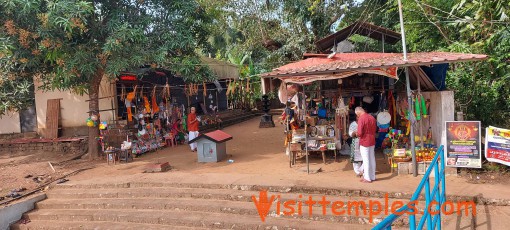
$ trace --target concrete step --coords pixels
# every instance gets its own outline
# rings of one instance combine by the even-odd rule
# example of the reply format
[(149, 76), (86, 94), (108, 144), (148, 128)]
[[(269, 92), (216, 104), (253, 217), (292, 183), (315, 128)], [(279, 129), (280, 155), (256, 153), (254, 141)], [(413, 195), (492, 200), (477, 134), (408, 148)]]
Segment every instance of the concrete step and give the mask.
[(56, 199), (75, 199), (98, 198), (191, 198), (212, 199), (223, 200), (246, 201), (251, 201), (251, 196), (255, 194), (250, 191), (237, 191), (235, 194), (233, 190), (219, 189), (201, 189), (199, 190), (191, 188), (138, 188), (108, 189), (52, 189), (46, 193), (50, 199), (58, 198)]
[(96, 221), (92, 222), (84, 221), (62, 221), (52, 220), (48, 221), (44, 220), (39, 220), (39, 221), (27, 223), (28, 224), (16, 224), (11, 226), (11, 230), (73, 230), (77, 229), (81, 230), (88, 229), (100, 230), (104, 229), (113, 230), (176, 230), (206, 230), (210, 228), (193, 227), (177, 226), (167, 226), (156, 224), (123, 223), (115, 222), (110, 222)]
[[(158, 188), (162, 190), (174, 191), (170, 189), (186, 189), (183, 191), (212, 191), (220, 189), (226, 190), (230, 193), (239, 192), (247, 192), (245, 194), (250, 196), (257, 194), (260, 190), (265, 190), (271, 193), (285, 194), (290, 193), (290, 194), (317, 195), (326, 195), (346, 197), (365, 197), (384, 198), (387, 194), (389, 198), (409, 200), (412, 194), (379, 192), (375, 191), (368, 191), (352, 189), (322, 188), (318, 187), (296, 186), (273, 186), (251, 185), (225, 184), (212, 184), (190, 183), (169, 183), (147, 182), (132, 182), (130, 183), (117, 183), (95, 184), (72, 184), (70, 183), (55, 185), (51, 191), (55, 191), (54, 189), (62, 190), (69, 189), (79, 190), (94, 189), (96, 192), (100, 190), (106, 192), (111, 191), (121, 191), (116, 188), (137, 188), (141, 189), (145, 188), (149, 189)], [(102, 189), (111, 189), (109, 190), (101, 190)]]
[[(248, 215), (259, 215), (252, 197), (260, 201), (259, 192), (225, 189), (162, 188), (143, 188), (95, 189), (52, 189), (47, 194), (49, 199), (38, 204), (38, 209), (138, 209), (161, 210), (175, 209), (192, 211), (213, 212)], [(380, 208), (384, 209), (386, 201), (388, 205), (388, 212), (391, 212), (391, 205), (398, 200), (403, 205), (407, 200), (378, 198), (355, 197), (337, 196), (314, 194), (280, 193), (282, 194), (269, 193), (268, 196), (275, 195), (275, 199), (271, 206), (270, 213), (276, 215), (278, 202), (280, 202), (280, 213), (286, 211), (284, 203), (290, 200), (302, 202), (302, 214), (293, 218), (310, 219), (308, 206), (305, 202), (311, 197), (316, 202), (313, 206), (311, 219), (357, 224), (364, 224), (369, 223), (371, 219), (376, 221), (384, 216), (385, 210), (375, 213), (370, 219), (370, 201), (377, 202), (380, 206), (373, 204), (372, 209), (376, 211)], [(337, 210), (343, 210), (344, 214), (332, 213), (332, 202), (343, 202), (344, 206)], [(327, 214), (323, 215), (323, 205), (317, 202), (323, 198), (330, 203), (325, 204)], [(403, 216), (398, 224), (405, 224), (408, 216)], [(348, 202), (366, 202), (364, 205)], [(417, 206), (422, 210), (423, 204)], [(288, 217), (284, 215), (279, 216)]]
[(45, 210), (38, 210), (25, 214), (24, 216), (37, 224), (38, 221), (56, 221), (71, 222), (75, 221), (82, 222), (86, 221), (91, 222), (99, 221), (104, 222), (148, 224), (155, 224), (171, 226), (179, 226), (222, 229), (370, 229), (371, 225), (364, 225), (340, 224), (332, 222), (323, 222), (319, 221), (295, 219), (291, 221), (285, 218), (267, 217), (263, 223), (259, 216), (236, 215), (221, 213), (199, 212), (195, 212), (171, 210), (159, 210), (156, 212), (152, 210), (124, 210), (120, 209), (104, 210), (82, 210), (67, 209), (63, 210), (57, 209), (54, 210), (49, 209)]
[[(254, 202), (247, 202), (188, 199), (138, 199), (91, 199), (87, 200), (79, 199), (52, 199), (41, 202), (36, 205), (39, 210), (55, 209), (92, 210), (152, 210), (156, 211), (161, 210), (170, 210), (198, 212), (221, 213), (254, 216), (260, 216)], [(333, 212), (331, 204), (323, 206), (320, 204), (313, 205), (311, 211), (306, 203), (302, 202), (301, 213), (298, 213), (298, 204), (292, 204), (294, 211), (284, 207), (284, 201), (281, 201), (279, 211), (277, 200), (272, 205), (269, 214), (270, 216), (287, 217), (287, 218), (328, 221), (352, 224), (368, 224), (371, 222), (369, 208), (356, 205), (349, 207), (346, 203), (344, 206), (337, 209), (336, 213)], [(385, 210), (381, 210), (381, 215), (373, 215), (372, 218), (376, 222), (381, 220)], [(287, 214), (284, 212), (294, 212), (295, 215)]]
[[(199, 189), (182, 187), (135, 187), (114, 189), (116, 188), (94, 189), (78, 188), (58, 187), (47, 192), (47, 196), (51, 199), (82, 199), (115, 198), (182, 198), (207, 199), (237, 201), (252, 202), (252, 195), (258, 199), (260, 191), (227, 189), (219, 189), (203, 188)], [(315, 200), (321, 200), (323, 195), (327, 200), (334, 201), (342, 201), (346, 202), (351, 201), (377, 201), (384, 205), (387, 199), (380, 197), (373, 197), (369, 198), (361, 196), (358, 194), (336, 195), (325, 195), (318, 193), (268, 192), (268, 196), (275, 195), (277, 200), (279, 195), (281, 203), (290, 199), (297, 200), (306, 200), (310, 195)], [(388, 198), (388, 202), (397, 202), (395, 201), (407, 202), (408, 199)], [(305, 197), (300, 198), (299, 196)], [(422, 204), (423, 202), (418, 203)]]

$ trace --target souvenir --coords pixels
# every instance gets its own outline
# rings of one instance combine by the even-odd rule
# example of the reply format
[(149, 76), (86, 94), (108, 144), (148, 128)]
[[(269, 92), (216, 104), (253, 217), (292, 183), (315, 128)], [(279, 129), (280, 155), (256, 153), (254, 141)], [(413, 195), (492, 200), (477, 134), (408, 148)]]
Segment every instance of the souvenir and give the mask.
[(107, 122), (106, 121), (102, 121), (99, 126), (99, 129), (102, 130), (106, 130), (108, 126)]
[(377, 124), (379, 128), (383, 129), (390, 128), (391, 116), (388, 112), (384, 111), (385, 112), (380, 112), (377, 116)]
[(86, 120), (86, 123), (89, 128), (90, 127), (94, 127), (95, 126), (95, 122), (89, 118)]

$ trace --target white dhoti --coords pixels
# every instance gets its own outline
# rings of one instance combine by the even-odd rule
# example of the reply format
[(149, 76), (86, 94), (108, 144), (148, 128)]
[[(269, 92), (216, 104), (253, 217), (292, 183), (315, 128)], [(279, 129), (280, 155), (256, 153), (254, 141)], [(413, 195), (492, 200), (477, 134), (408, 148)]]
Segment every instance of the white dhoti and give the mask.
[(375, 156), (375, 146), (365, 147), (360, 145), (360, 149), (361, 155), (363, 159), (363, 167), (364, 173), (363, 175), (365, 180), (369, 181), (373, 181), (376, 179), (375, 176), (376, 167)]
[(359, 138), (355, 137), (354, 137), (353, 133), (357, 131), (357, 125), (356, 121), (355, 121), (350, 124), (349, 130), (349, 134), (352, 138), (351, 149), (351, 157), (350, 161), (352, 162), (354, 171), (357, 176), (358, 176), (362, 175), (364, 171), (363, 166), (363, 159), (361, 155), (359, 142)]
[[(199, 132), (197, 131), (189, 131), (189, 136), (188, 140), (190, 141), (196, 138), (197, 136), (198, 138)], [(197, 147), (197, 146), (196, 142), (194, 142), (190, 144), (189, 143), (191, 150), (195, 150)]]
[(353, 165), (354, 171), (357, 176), (359, 176), (363, 175), (363, 163), (361, 162), (354, 162)]

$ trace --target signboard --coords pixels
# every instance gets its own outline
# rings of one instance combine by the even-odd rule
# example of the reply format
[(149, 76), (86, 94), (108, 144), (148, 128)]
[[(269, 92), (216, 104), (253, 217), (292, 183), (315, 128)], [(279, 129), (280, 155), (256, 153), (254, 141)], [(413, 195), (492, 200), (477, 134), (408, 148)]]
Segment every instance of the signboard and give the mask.
[(137, 77), (134, 75), (122, 75), (118, 78), (122, 81), (137, 81)]
[(510, 130), (490, 126), (486, 129), (485, 148), (485, 155), (488, 161), (500, 163), (505, 165), (510, 166)]
[(453, 167), (458, 167), (481, 168), (482, 163), (481, 158), (481, 138), (480, 121), (446, 121), (446, 130), (447, 134), (446, 139), (446, 148), (445, 150), (446, 166)]

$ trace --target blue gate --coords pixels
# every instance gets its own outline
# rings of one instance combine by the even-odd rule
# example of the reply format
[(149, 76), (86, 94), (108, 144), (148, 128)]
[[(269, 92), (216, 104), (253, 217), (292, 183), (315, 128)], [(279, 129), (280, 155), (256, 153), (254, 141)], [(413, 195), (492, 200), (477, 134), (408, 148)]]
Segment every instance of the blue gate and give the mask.
[[(398, 219), (402, 214), (409, 214), (409, 228), (412, 230), (419, 229), (421, 230), (426, 225), (428, 230), (435, 229), (441, 230), (441, 220), (440, 207), (445, 201), (445, 170), (444, 147), (440, 146), (435, 156), (423, 177), (419, 185), (413, 195), (409, 203), (408, 203), (394, 213), (385, 218), (382, 222), (375, 226), (372, 230), (383, 230), (390, 229), (394, 221)], [(416, 224), (416, 206), (419, 197), (423, 190), (425, 198), (425, 209), (418, 224)], [(431, 189), (430, 180), (430, 176), (433, 170), (435, 174), (434, 181), (434, 185)]]

